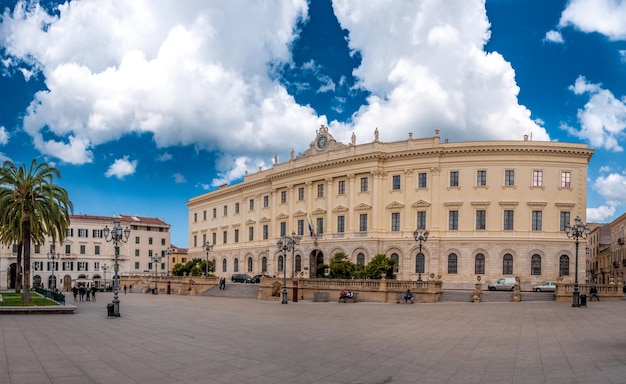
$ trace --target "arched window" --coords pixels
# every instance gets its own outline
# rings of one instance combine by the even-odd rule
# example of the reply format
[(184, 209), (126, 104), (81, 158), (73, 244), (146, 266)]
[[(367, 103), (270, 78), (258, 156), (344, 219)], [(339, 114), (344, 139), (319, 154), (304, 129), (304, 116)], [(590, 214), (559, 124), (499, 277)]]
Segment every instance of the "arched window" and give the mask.
[(448, 274), (457, 274), (457, 256), (455, 253), (451, 253), (448, 257)]
[(263, 257), (262, 260), (262, 272), (267, 272), (267, 257)]
[(394, 267), (394, 273), (398, 273), (399, 271), (399, 257), (397, 253), (392, 253), (391, 257), (389, 258), (395, 262)]
[(503, 274), (508, 275), (512, 275), (513, 273), (513, 256), (510, 254), (505, 254), (503, 258)]
[(57, 277), (55, 276), (49, 276), (48, 281), (48, 286), (50, 290), (51, 290), (56, 287), (56, 281)]
[(301, 257), (300, 255), (296, 255), (295, 262), (295, 270), (296, 272), (300, 272), (302, 270), (302, 266)]
[(223, 272), (227, 272), (227, 260), (225, 259), (223, 259), (222, 264), (222, 268)]
[(475, 257), (475, 274), (485, 274), (485, 258), (484, 254), (480, 253), (477, 253)]
[(234, 261), (234, 273), (239, 272), (239, 265), (238, 258), (235, 258)]
[(418, 253), (416, 256), (416, 268), (415, 272), (418, 273), (424, 273), (425, 271), (425, 258), (423, 253)]
[(361, 265), (365, 265), (365, 257), (363, 253), (359, 253), (357, 256), (357, 264)]
[(284, 264), (283, 260), (283, 256), (281, 254), (278, 258), (278, 272), (282, 272), (283, 270)]
[(537, 254), (533, 254), (531, 258), (531, 275), (541, 275), (541, 256)]
[(251, 256), (250, 258), (249, 256), (247, 264), (248, 268), (248, 272), (252, 272), (253, 270), (253, 264)]
[(561, 255), (559, 261), (559, 275), (562, 276), (569, 276), (569, 257), (566, 255)]

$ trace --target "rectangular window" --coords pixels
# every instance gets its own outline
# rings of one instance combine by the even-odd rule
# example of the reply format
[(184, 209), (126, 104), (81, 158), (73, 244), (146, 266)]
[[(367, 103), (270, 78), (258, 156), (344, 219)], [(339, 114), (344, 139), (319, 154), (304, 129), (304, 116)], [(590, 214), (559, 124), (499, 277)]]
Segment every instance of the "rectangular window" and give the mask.
[(514, 186), (515, 184), (515, 171), (513, 170), (505, 170), (505, 176), (504, 185), (507, 186)]
[(239, 208), (240, 210), (239, 202), (236, 202), (235, 205), (235, 214), (239, 214)]
[(203, 213), (203, 221), (206, 221), (207, 219), (207, 211), (205, 210), (201, 213)]
[(298, 190), (298, 199), (299, 201), (303, 201), (304, 199), (304, 187), (300, 187)]
[(67, 237), (73, 237), (73, 228), (68, 228), (66, 232)]
[(96, 255), (100, 255), (100, 245), (95, 245), (94, 250), (94, 254)]
[(204, 234), (202, 236), (202, 244), (206, 244), (207, 241), (205, 240), (207, 240), (206, 237), (208, 235)]
[(262, 228), (262, 234), (263, 240), (267, 240), (269, 237), (269, 229), (268, 225), (263, 225)]
[(79, 227), (78, 232), (78, 237), (88, 237), (88, 229), (80, 229)]
[(194, 220), (193, 220), (195, 224), (197, 221), (197, 213), (194, 213)]
[(340, 180), (338, 183), (338, 194), (341, 195), (345, 195), (345, 180)]
[(228, 207), (229, 206), (225, 205), (223, 207), (223, 214), (224, 216), (228, 216)]
[(269, 206), (269, 196), (265, 195), (267, 196), (263, 196), (263, 208), (268, 208)]
[(250, 211), (254, 211), (254, 199), (250, 199), (249, 202), (249, 209)]
[(135, 270), (139, 270), (140, 268), (140, 264), (139, 262), (135, 262), (134, 267), (135, 265)]
[(486, 210), (477, 210), (476, 213), (476, 230), (485, 230), (486, 228)]
[(99, 271), (100, 269), (100, 262), (94, 262), (94, 269), (95, 271)]
[(317, 184), (317, 197), (320, 198), (324, 197), (324, 184)]
[(458, 228), (459, 212), (455, 210), (453, 211), (449, 211), (449, 230), (458, 230)]
[(41, 246), (36, 244), (34, 246), (34, 253), (36, 254), (40, 254), (41, 252)]
[(213, 208), (212, 211), (212, 217), (215, 218), (217, 217), (217, 208)]
[(98, 229), (93, 229), (92, 232), (92, 237), (95, 238), (101, 238), (103, 237), (102, 230)]
[(254, 239), (254, 227), (249, 227), (249, 237), (248, 235), (249, 241), (253, 241)]
[(392, 189), (395, 190), (400, 190), (401, 188), (401, 176), (399, 175), (393, 175), (392, 178)]
[(532, 230), (535, 231), (541, 231), (542, 229), (542, 211), (532, 211)]
[(303, 236), (304, 234), (304, 221), (305, 220), (301, 219), (297, 221), (297, 233), (299, 236)]
[(360, 191), (363, 192), (368, 192), (368, 177), (362, 177), (360, 180)]
[(42, 271), (43, 269), (43, 262), (39, 261), (37, 261), (33, 263), (34, 269), (36, 271)]
[(212, 244), (216, 244), (217, 243), (216, 238), (217, 235), (216, 232), (212, 232)]
[(360, 214), (359, 217), (359, 231), (362, 232), (367, 232), (368, 228), (368, 215), (366, 214)]
[(135, 244), (140, 244), (140, 238), (141, 237), (137, 236), (135, 238)]
[(161, 241), (161, 245), (163, 246), (167, 245), (166, 244), (165, 238), (162, 238)]
[(344, 233), (345, 231), (345, 216), (341, 215), (340, 215), (338, 216), (337, 217), (337, 233)]
[(417, 229), (425, 230), (426, 228), (426, 211), (418, 211), (417, 214)]
[(281, 191), (280, 198), (281, 205), (282, 204), (286, 204), (287, 202), (287, 191)]
[(504, 218), (503, 229), (506, 230), (513, 230), (514, 228), (514, 211), (512, 210), (505, 210), (504, 213)]
[(86, 253), (86, 245), (80, 245), (79, 251), (81, 255), (87, 254)]
[(153, 244), (153, 239), (154, 238), (150, 237), (148, 239), (148, 244), (151, 245)]
[(135, 249), (135, 257), (139, 257), (140, 255), (140, 251), (139, 249)]
[(70, 255), (71, 253), (71, 244), (66, 244), (65, 247), (65, 253), (66, 255)]
[(533, 186), (536, 187), (541, 187), (543, 184), (543, 171), (539, 170), (533, 170)]
[(561, 172), (561, 188), (570, 188), (571, 186), (571, 172), (565, 171), (563, 172)]
[(322, 218), (318, 218), (316, 219), (317, 229), (317, 234), (322, 235), (324, 232), (324, 219)]
[(391, 231), (399, 231), (400, 229), (400, 213), (398, 212), (393, 212), (391, 215)]
[(427, 173), (423, 172), (419, 173), (418, 174), (418, 188), (427, 188)]
[(449, 175), (450, 177), (449, 187), (458, 187), (459, 185), (459, 172), (457, 171), (451, 171)]
[(234, 232), (234, 242), (237, 243), (239, 242), (239, 229), (235, 229)]
[(196, 247), (197, 247), (197, 235), (194, 235), (193, 238), (193, 246)]
[(72, 271), (73, 269), (73, 262), (63, 262), (63, 270), (66, 271)]
[(54, 271), (58, 270), (58, 263), (56, 262), (49, 261), (47, 264), (47, 270), (50, 271)]
[(88, 263), (86, 262), (79, 262), (77, 263), (78, 269), (78, 271), (88, 271)]
[(477, 186), (486, 186), (487, 184), (486, 180), (487, 176), (487, 171), (485, 170), (478, 170), (477, 173)]
[(560, 214), (560, 231), (565, 231), (567, 226), (571, 225), (570, 224), (570, 212), (568, 211), (561, 211)]
[(227, 244), (228, 242), (228, 235), (227, 237), (228, 232), (227, 231), (223, 231), (223, 244)]
[(287, 223), (283, 221), (284, 222), (280, 222), (280, 236), (282, 237), (286, 236), (287, 232), (286, 232), (287, 230), (286, 225)]

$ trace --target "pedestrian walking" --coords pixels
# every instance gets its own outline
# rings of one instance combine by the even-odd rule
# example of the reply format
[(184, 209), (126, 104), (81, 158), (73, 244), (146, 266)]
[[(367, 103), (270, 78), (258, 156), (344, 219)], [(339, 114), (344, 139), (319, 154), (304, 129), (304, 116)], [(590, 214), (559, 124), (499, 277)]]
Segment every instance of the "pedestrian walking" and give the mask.
[(75, 302), (77, 301), (78, 291), (78, 289), (75, 285), (72, 289), (72, 290), (74, 301)]
[(124, 294), (128, 293), (127, 292), (127, 287), (125, 284), (123, 288)]
[(92, 301), (94, 301), (95, 303), (96, 299), (96, 289), (94, 286), (91, 290), (92, 297)]

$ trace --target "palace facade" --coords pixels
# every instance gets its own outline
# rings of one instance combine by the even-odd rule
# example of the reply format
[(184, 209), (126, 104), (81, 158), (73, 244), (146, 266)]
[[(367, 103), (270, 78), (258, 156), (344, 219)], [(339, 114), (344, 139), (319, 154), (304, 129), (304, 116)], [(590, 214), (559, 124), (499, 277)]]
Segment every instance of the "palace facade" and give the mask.
[[(54, 243), (49, 239), (42, 245), (31, 245), (31, 286), (35, 287), (68, 289), (78, 284), (94, 286), (100, 288), (111, 287), (113, 283), (115, 258), (114, 244), (105, 240), (103, 231), (106, 225), (110, 230), (113, 226), (113, 217), (85, 215), (70, 215), (70, 226), (67, 231), (67, 236), (62, 244)], [(122, 229), (128, 227), (131, 231), (127, 243), (119, 242), (118, 270), (119, 274), (155, 274), (154, 267), (162, 274), (166, 274), (170, 266), (167, 251), (170, 247), (170, 225), (159, 219), (143, 217), (118, 215)], [(0, 247), (0, 270), (7, 275), (0, 277), (0, 289), (14, 289), (16, 282), (17, 260), (17, 245)], [(153, 254), (162, 256), (160, 263), (153, 263), (152, 258)]]
[[(232, 273), (262, 274), (305, 278), (323, 275), (322, 263), (328, 265), (334, 254), (344, 252), (352, 262), (366, 265), (376, 254), (384, 254), (397, 261), (397, 278), (408, 280), (440, 278), (448, 288), (470, 288), (479, 277), (488, 282), (504, 276), (519, 277), (523, 288), (562, 276), (573, 281), (576, 266), (574, 241), (566, 236), (565, 227), (579, 215), (585, 223), (587, 170), (593, 151), (583, 144), (529, 141), (527, 137), (518, 141), (449, 142), (441, 139), (437, 130), (434, 137), (415, 139), (410, 132), (406, 141), (380, 142), (376, 130), (373, 141), (357, 145), (355, 136), (348, 145), (337, 141), (323, 125), (306, 151), (279, 164), (277, 157), (271, 168), (246, 175), (241, 183), (222, 187), (189, 200), (189, 258), (206, 258), (205, 244), (213, 244), (209, 258), (215, 262), (217, 275), (229, 278)], [(301, 237), (299, 244), (285, 256), (277, 247), (277, 240), (293, 233)], [(585, 257), (583, 244), (578, 267), (580, 283), (584, 282)], [(415, 229), (428, 230), (428, 238), (420, 243), (414, 239)]]

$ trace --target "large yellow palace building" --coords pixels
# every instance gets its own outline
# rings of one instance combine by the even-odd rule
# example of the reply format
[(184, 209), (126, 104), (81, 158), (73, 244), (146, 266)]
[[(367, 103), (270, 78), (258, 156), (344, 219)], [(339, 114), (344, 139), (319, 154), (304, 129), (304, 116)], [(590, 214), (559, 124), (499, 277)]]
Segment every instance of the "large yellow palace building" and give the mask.
[[(518, 141), (450, 142), (441, 139), (437, 130), (434, 137), (418, 139), (409, 134), (406, 141), (380, 142), (376, 131), (372, 142), (357, 145), (354, 135), (350, 144), (338, 143), (323, 125), (306, 151), (281, 163), (276, 160), (272, 168), (245, 175), (243, 181), (190, 199), (187, 203), (189, 211), (189, 258), (206, 258), (205, 244), (213, 244), (208, 257), (215, 262), (217, 275), (228, 277), (234, 273), (283, 275), (283, 252), (277, 249), (276, 242), (280, 237), (294, 232), (303, 238), (294, 251), (286, 254), (287, 276), (315, 277), (320, 264), (328, 264), (334, 253), (343, 252), (355, 263), (367, 264), (376, 254), (384, 254), (398, 261), (397, 278), (413, 280), (439, 274), (447, 288), (471, 288), (479, 275), (485, 282), (504, 276), (518, 276), (524, 288), (560, 276), (573, 281), (575, 268), (575, 246), (564, 230), (578, 215), (585, 222), (587, 169), (593, 150), (583, 144), (529, 141), (527, 137)], [(420, 246), (413, 234), (417, 228), (429, 230), (429, 238)], [(582, 252), (579, 264), (579, 279), (584, 282), (585, 256)], [(309, 226), (313, 227), (316, 236), (311, 236)]]

